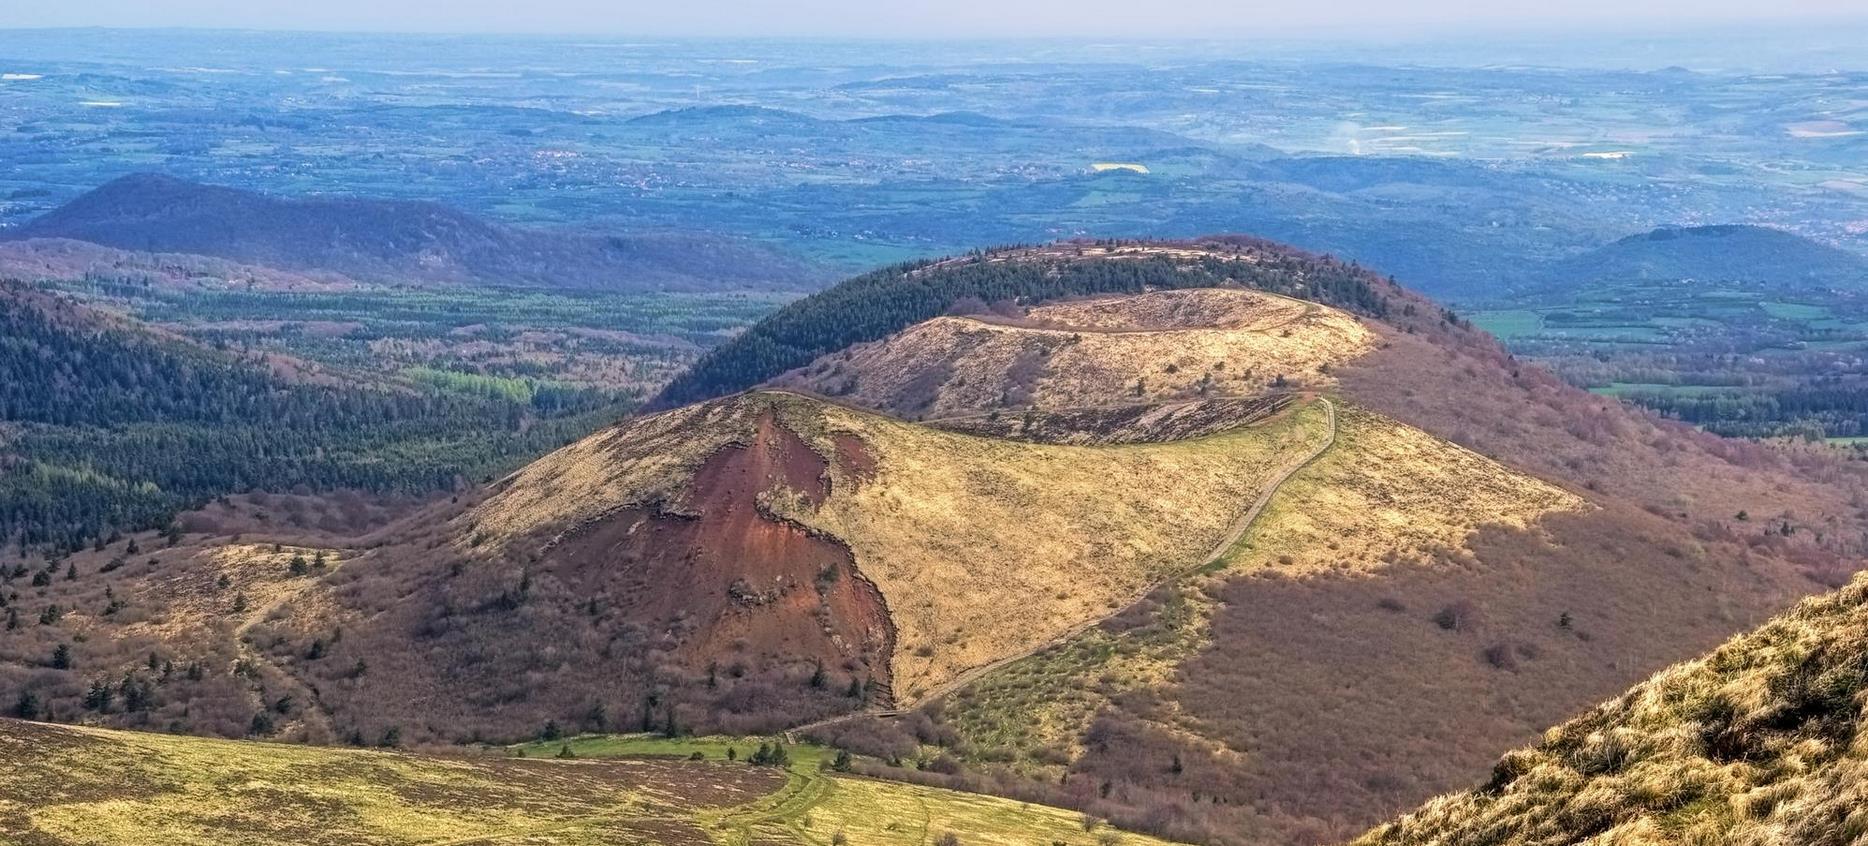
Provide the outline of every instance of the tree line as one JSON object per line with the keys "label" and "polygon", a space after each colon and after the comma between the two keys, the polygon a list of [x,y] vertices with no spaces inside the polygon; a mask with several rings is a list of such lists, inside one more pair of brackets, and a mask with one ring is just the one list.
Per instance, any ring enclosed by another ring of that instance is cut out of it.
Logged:
{"label": "tree line", "polygon": [[583,434],[624,411],[620,400],[601,392],[534,392],[525,396],[469,395],[439,387],[290,381],[239,358],[15,289],[0,289],[0,491],[0,540],[69,552],[110,531],[160,528],[180,512],[220,495],[251,490],[318,492],[345,489],[407,494],[435,490],[504,470]]}
{"label": "tree line", "polygon": [[906,263],[867,273],[790,304],[708,354],[663,390],[654,403],[667,408],[745,389],[853,344],[882,339],[908,326],[941,315],[964,299],[1029,303],[1079,296],[1236,285],[1313,300],[1370,316],[1385,317],[1389,301],[1377,287],[1378,278],[1355,266],[1253,241],[1249,260],[1226,254],[1229,244],[1214,243],[1215,252],[1197,259],[1178,256],[1108,259],[1075,256],[1067,246],[1036,256],[993,262],[990,253],[977,253],[956,261]]}

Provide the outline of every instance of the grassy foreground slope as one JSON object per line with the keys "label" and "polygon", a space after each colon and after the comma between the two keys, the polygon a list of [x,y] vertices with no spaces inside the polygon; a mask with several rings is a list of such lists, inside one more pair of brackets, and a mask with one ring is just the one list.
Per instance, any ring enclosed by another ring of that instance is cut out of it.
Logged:
{"label": "grassy foreground slope", "polygon": [[49,846],[68,844],[313,844],[333,846],[412,843],[707,844],[697,815],[756,801],[785,785],[785,776],[768,768],[654,760],[563,762],[496,758],[431,758],[395,753],[204,739],[0,720],[0,842]]}
{"label": "grassy foreground slope", "polygon": [[[445,757],[217,740],[0,720],[0,843],[28,846],[152,846],[478,844],[553,846],[706,846],[716,844],[922,846],[950,833],[962,843],[996,846],[1042,842],[1082,845],[1115,841],[1140,846],[1164,846],[1162,841],[1083,824],[1080,816],[1064,810],[948,790],[825,773],[824,749],[795,747],[788,768],[729,761],[725,749],[737,742],[741,756],[752,748],[744,741],[601,737],[533,747],[530,757]],[[568,749],[577,759],[541,758]]]}
{"label": "grassy foreground slope", "polygon": [[[815,846],[843,843],[853,846],[932,846],[949,834],[966,846],[1024,846],[1028,844],[1166,846],[1168,841],[1114,829],[1104,821],[1056,807],[988,795],[858,776],[830,769],[835,757],[827,747],[806,744],[787,746],[786,783],[783,788],[755,802],[727,810],[703,813],[703,825],[718,843]],[[519,748],[525,755],[537,756],[572,754],[581,759],[609,759],[624,756],[659,756],[690,760],[696,754],[709,761],[746,756],[760,739],[720,737],[675,738],[641,735],[586,735],[562,741],[532,743]]]}
{"label": "grassy foreground slope", "polygon": [[1441,797],[1409,816],[1371,831],[1355,842],[1361,846],[1409,844],[1789,844],[1831,846],[1861,843],[1868,834],[1868,643],[1868,577],[1858,577],[1849,587],[1809,601],[1753,632],[1733,639],[1705,658],[1675,666],[1576,719],[1548,731],[1538,746],[1507,753],[1495,767],[1490,782],[1472,792]]}

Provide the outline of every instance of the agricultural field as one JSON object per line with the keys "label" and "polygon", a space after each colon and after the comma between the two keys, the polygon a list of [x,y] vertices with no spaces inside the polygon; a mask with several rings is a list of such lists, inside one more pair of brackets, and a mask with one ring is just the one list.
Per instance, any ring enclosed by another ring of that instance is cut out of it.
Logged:
{"label": "agricultural field", "polygon": [[1515,354],[1547,364],[1572,383],[1601,394],[1615,396],[1721,434],[1738,436],[1832,438],[1868,435],[1868,407],[1862,399],[1868,375],[1868,299],[1845,290],[1809,290],[1797,293],[1742,283],[1699,284],[1681,281],[1632,280],[1600,282],[1565,292],[1551,304],[1528,307],[1522,304],[1471,313],[1474,324],[1498,336]]}

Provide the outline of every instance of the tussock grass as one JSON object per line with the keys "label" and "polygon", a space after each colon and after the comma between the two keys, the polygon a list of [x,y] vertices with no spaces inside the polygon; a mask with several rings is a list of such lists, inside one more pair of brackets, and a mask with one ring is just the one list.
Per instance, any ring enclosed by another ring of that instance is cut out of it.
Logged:
{"label": "tussock grass", "polygon": [[811,811],[808,833],[826,842],[836,831],[843,831],[850,844],[881,846],[920,846],[939,843],[942,836],[951,832],[962,846],[1026,846],[1030,844],[1066,844],[1070,846],[1160,846],[1168,841],[1098,826],[1086,830],[1081,814],[1054,807],[977,794],[870,779],[835,777],[829,795]]}
{"label": "tussock grass", "polygon": [[1414,813],[1363,835],[1357,845],[1500,843],[1549,844],[1796,844],[1806,846],[1861,844],[1868,835],[1868,686],[1868,576],[1830,595],[1813,599],[1751,633],[1735,638],[1704,658],[1668,668],[1624,695],[1546,733],[1541,744],[1509,753],[1496,764],[1491,782],[1472,792],[1439,797]]}

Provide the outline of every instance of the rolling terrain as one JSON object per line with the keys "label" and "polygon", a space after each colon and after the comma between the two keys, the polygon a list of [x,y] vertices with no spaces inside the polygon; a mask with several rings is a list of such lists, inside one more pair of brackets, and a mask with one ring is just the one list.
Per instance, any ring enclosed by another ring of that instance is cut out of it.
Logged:
{"label": "rolling terrain", "polygon": [[1857,255],[1785,232],[1753,226],[1664,228],[1623,239],[1552,266],[1542,284],[1496,300],[1473,319],[1500,336],[1514,352],[1548,366],[1573,384],[1629,401],[1722,435],[1750,437],[1854,438],[1868,433],[1868,405],[1864,401],[1864,350],[1868,350],[1868,262]]}
{"label": "rolling terrain", "polygon": [[165,529],[181,511],[197,509],[220,497],[251,492],[416,497],[454,489],[464,478],[489,477],[585,433],[616,413],[626,400],[606,390],[483,377],[440,370],[361,370],[305,359],[272,345],[205,344],[180,332],[24,283],[0,280],[0,428],[0,533],[31,554],[58,557],[126,531]]}
{"label": "rolling terrain", "polygon": [[853,754],[856,773],[1041,801],[1170,838],[1212,844],[1319,843],[1346,839],[1432,795],[1478,781],[1500,752],[1658,668],[1704,650],[1804,596],[1845,582],[1864,554],[1863,468],[1828,450],[1724,441],[1577,389],[1511,355],[1460,316],[1355,265],[1244,237],[1172,242],[1066,242],[887,267],[793,304],[709,353],[661,395],[658,412],[625,419],[499,480],[359,537],[305,530],[163,540],[145,533],[3,573],[21,625],[0,632],[0,702],[31,697],[34,717],[133,728],[356,745],[506,743],[579,731],[762,734],[792,729]]}
{"label": "rolling terrain", "polygon": [[523,228],[487,221],[436,203],[340,197],[284,198],[238,189],[189,182],[157,174],[136,174],[115,179],[1,236],[11,239],[73,239],[131,251],[204,255],[287,270],[336,272],[374,281],[440,284],[447,283],[562,290],[664,290],[804,289],[819,277],[807,264],[772,248],[734,239],[684,233],[622,235]]}

